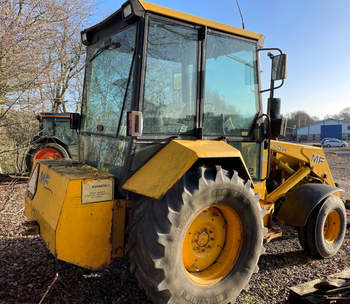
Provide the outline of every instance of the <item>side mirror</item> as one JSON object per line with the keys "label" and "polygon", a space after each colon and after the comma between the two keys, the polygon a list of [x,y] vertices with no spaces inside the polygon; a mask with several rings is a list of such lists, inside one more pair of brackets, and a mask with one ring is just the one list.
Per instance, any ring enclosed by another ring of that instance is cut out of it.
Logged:
{"label": "side mirror", "polygon": [[76,129],[74,130],[80,129],[81,121],[81,115],[78,113],[70,113],[70,128],[72,129]]}
{"label": "side mirror", "polygon": [[[274,90],[279,88],[283,86],[284,82],[285,81],[283,80],[287,78],[288,68],[288,55],[283,53],[279,48],[262,48],[257,50],[259,51],[257,52],[265,51],[269,51],[267,54],[268,56],[271,60],[271,71],[270,88],[268,89],[260,90],[260,93],[269,92],[270,92],[270,97],[273,97]],[[275,88],[275,81],[279,81],[277,80],[281,80],[281,83],[277,86]],[[280,55],[275,55],[270,52],[271,51],[278,51]]]}
{"label": "side mirror", "polygon": [[288,70],[288,55],[286,54],[280,54],[272,57],[272,65],[271,78],[273,81],[286,79],[287,78]]}

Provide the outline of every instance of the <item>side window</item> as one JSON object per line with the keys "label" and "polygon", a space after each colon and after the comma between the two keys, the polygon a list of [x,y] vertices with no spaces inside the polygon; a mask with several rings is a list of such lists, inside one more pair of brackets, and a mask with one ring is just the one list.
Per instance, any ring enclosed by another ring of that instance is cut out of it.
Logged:
{"label": "side window", "polygon": [[76,143],[77,141],[77,136],[75,130],[70,129],[70,120],[66,119],[56,119],[56,130],[55,135],[59,138],[66,144],[68,145],[72,143]]}
{"label": "side window", "polygon": [[231,145],[241,151],[242,157],[245,162],[245,164],[250,174],[253,179],[258,179],[260,174],[259,169],[260,171],[260,165],[261,157],[260,159],[261,151],[261,145],[260,143],[252,142],[227,142]]}
{"label": "side window", "polygon": [[45,136],[45,135],[49,136],[54,135],[54,129],[53,118],[43,118],[43,129],[41,133],[41,135]]}
{"label": "side window", "polygon": [[147,47],[146,68],[143,111],[144,125],[143,133],[147,134],[189,134],[193,133],[195,122],[195,114],[197,62],[198,36],[198,31],[187,27],[156,20],[151,18],[149,25],[148,43]]}

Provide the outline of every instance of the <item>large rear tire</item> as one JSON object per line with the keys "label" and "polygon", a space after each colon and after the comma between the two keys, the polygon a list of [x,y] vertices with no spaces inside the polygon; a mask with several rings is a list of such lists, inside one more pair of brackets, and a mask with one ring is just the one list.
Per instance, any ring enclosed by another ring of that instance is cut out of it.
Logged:
{"label": "large rear tire", "polygon": [[307,221],[306,226],[299,229],[299,241],[302,247],[309,256],[319,258],[327,258],[333,256],[340,248],[344,240],[346,229],[346,212],[344,204],[341,199],[333,195],[331,195],[322,203],[313,210]]}
{"label": "large rear tire", "polygon": [[58,144],[54,143],[41,143],[31,148],[28,152],[26,156],[26,161],[27,171],[31,172],[34,161],[40,159],[62,159],[62,158],[66,159],[70,158],[69,154],[65,148]]}
{"label": "large rear tire", "polygon": [[258,197],[254,195],[250,182],[243,183],[242,179],[238,177],[237,172],[231,173],[224,170],[220,167],[212,168],[201,167],[197,170],[186,173],[161,200],[147,199],[139,202],[132,215],[132,219],[128,231],[128,245],[127,250],[132,270],[151,300],[155,303],[176,303],[180,304],[195,303],[213,303],[222,304],[234,301],[241,291],[247,287],[252,274],[258,271],[257,262],[263,250],[263,238],[266,230],[263,226],[263,212],[260,207]]}

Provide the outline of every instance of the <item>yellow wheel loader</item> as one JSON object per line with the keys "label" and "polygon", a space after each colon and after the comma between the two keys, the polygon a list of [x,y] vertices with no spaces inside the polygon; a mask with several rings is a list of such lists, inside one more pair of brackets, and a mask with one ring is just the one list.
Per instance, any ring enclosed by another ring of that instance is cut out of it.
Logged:
{"label": "yellow wheel loader", "polygon": [[[56,258],[93,270],[108,266],[113,258],[128,256],[131,269],[153,303],[232,303],[248,283],[253,273],[258,271],[257,262],[264,251],[263,243],[282,234],[271,225],[273,215],[282,223],[298,228],[301,245],[309,255],[326,258],[336,253],[343,241],[345,230],[345,209],[321,148],[299,145],[275,140],[283,133],[285,122],[280,115],[280,100],[274,97],[274,90],[281,86],[287,74],[287,56],[276,48],[264,48],[262,35],[137,0],[129,0],[115,13],[100,23],[82,32],[82,43],[87,46],[86,70],[81,114],[71,114],[71,128],[79,130],[79,160],[39,160],[32,170],[25,201],[25,213],[32,230],[38,230],[50,251]],[[272,68],[270,89],[262,90],[259,67],[261,52],[268,52]],[[267,115],[262,110],[262,92],[270,91]]]}

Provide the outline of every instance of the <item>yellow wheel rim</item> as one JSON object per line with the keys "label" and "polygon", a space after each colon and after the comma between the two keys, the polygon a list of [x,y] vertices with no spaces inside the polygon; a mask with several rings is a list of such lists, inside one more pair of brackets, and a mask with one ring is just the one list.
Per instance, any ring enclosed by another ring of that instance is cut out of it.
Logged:
{"label": "yellow wheel rim", "polygon": [[183,245],[183,260],[184,270],[188,278],[198,285],[211,285],[215,284],[224,278],[232,269],[239,256],[241,250],[243,238],[243,228],[241,220],[237,213],[230,207],[222,205],[214,205],[201,211],[191,223],[186,233]]}
{"label": "yellow wheel rim", "polygon": [[324,226],[324,237],[326,241],[331,243],[335,241],[338,237],[341,229],[341,219],[339,213],[336,211],[331,211],[333,212],[329,213],[325,221]]}

